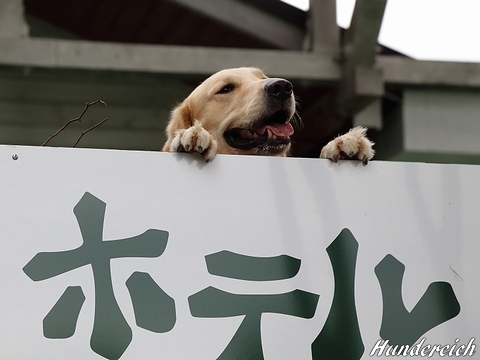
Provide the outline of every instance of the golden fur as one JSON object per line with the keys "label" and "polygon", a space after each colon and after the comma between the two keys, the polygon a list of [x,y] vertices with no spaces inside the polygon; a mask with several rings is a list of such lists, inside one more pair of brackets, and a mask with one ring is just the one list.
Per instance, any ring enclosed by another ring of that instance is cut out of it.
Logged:
{"label": "golden fur", "polygon": [[[183,151],[200,153],[206,161],[212,160],[217,153],[226,154],[257,154],[277,156],[287,156],[290,148],[290,135],[294,132],[292,124],[295,118],[295,99],[291,83],[283,79],[267,77],[259,68],[237,68],[224,70],[214,74],[197,87],[188,97],[173,110],[166,131],[168,137],[162,151]],[[365,129],[357,128],[348,133],[349,139],[337,138],[322,151],[322,156],[336,161],[340,158],[353,157],[360,159],[365,163],[373,157],[372,143],[365,137]],[[346,149],[341,148],[343,143],[350,144]]]}

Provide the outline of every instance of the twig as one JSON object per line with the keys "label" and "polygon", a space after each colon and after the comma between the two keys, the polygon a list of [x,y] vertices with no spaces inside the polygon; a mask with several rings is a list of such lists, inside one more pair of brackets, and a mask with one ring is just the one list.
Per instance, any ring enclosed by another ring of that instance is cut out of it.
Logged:
{"label": "twig", "polygon": [[463,282],[464,280],[451,266],[450,264],[450,268]]}
{"label": "twig", "polygon": [[96,128],[97,127],[101,125],[109,119],[107,118],[104,119],[98,123],[94,125],[88,129],[83,131],[73,146],[73,147],[77,147],[76,146],[84,135],[89,132]]}
{"label": "twig", "polygon": [[[72,119],[68,121],[59,129],[56,132],[49,136],[49,138],[41,144],[41,146],[45,146],[51,139],[55,137],[61,132],[66,129],[66,127],[72,123],[77,121],[81,122],[81,120],[83,116],[86,112],[90,106],[94,105],[99,103],[105,106],[108,104],[102,100],[98,99],[98,100],[90,102],[87,102],[83,111],[79,117]],[[77,142],[78,144],[78,139]]]}

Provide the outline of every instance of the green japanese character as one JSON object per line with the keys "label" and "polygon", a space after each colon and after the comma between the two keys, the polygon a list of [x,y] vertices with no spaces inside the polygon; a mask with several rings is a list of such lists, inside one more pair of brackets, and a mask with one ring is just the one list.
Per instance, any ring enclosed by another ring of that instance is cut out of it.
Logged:
{"label": "green japanese character", "polygon": [[[106,204],[89,193],[85,193],[74,209],[84,243],[75,249],[65,251],[37,253],[22,270],[34,281],[45,280],[86,265],[91,265],[94,278],[95,298],[95,317],[90,343],[92,350],[107,359],[119,359],[130,344],[132,337],[132,332],[117,303],[113,290],[110,264],[110,260],[116,258],[130,258],[134,257],[151,258],[160,256],[166,248],[169,233],[162,230],[151,229],[138,236],[117,240],[103,241],[103,227]],[[175,321],[175,309],[173,300],[159,289],[151,278],[141,273],[134,273],[127,282],[136,314],[137,324],[151,331],[171,329]],[[50,338],[65,338],[73,335],[79,312],[85,298],[80,287],[69,287],[44,319],[44,335]],[[167,315],[161,319],[157,316],[146,320],[140,309],[148,297],[157,300],[156,311],[160,305]],[[159,326],[155,321],[167,322]],[[59,318],[61,326],[57,328]]]}

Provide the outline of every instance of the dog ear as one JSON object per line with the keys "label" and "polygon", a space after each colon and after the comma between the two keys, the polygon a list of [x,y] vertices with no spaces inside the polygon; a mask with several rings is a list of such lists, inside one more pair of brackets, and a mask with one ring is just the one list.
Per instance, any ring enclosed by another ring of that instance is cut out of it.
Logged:
{"label": "dog ear", "polygon": [[188,100],[188,98],[181,103],[175,107],[171,113],[169,123],[166,130],[167,140],[162,150],[163,151],[169,151],[170,145],[174,138],[177,131],[183,129],[187,129],[193,126],[194,120],[193,120]]}

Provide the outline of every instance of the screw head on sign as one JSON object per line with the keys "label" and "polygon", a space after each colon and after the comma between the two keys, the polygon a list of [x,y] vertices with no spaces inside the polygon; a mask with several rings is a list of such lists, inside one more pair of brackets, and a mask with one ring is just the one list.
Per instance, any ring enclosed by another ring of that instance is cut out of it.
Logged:
{"label": "screw head on sign", "polygon": [[13,154],[12,157],[13,160],[17,160],[18,159],[18,155],[17,154]]}

